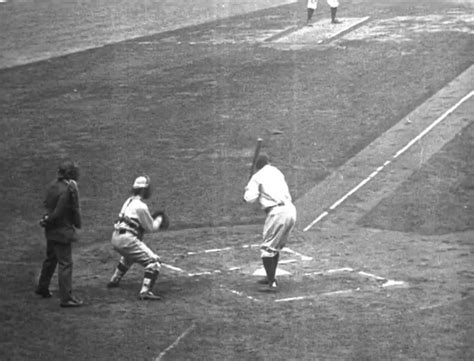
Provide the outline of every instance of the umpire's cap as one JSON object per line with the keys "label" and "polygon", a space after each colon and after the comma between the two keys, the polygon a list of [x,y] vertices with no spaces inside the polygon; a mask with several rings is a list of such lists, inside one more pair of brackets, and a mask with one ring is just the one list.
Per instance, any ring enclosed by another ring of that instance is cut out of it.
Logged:
{"label": "umpire's cap", "polygon": [[260,170],[262,168],[266,165],[270,163],[269,158],[266,154],[261,154],[257,159],[255,166],[256,170]]}
{"label": "umpire's cap", "polygon": [[77,180],[79,176],[79,168],[78,164],[72,161],[63,161],[58,168],[58,177],[61,178]]}

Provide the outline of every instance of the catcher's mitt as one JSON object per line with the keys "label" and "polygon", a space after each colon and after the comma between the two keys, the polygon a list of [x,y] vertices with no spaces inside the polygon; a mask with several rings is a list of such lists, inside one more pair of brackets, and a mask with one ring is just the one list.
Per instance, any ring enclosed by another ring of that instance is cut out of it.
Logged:
{"label": "catcher's mitt", "polygon": [[170,224],[168,215],[162,210],[157,210],[159,211],[155,211],[152,215],[153,219],[156,219],[157,217],[161,217],[162,219],[160,226],[160,230],[166,230],[169,228],[169,224]]}

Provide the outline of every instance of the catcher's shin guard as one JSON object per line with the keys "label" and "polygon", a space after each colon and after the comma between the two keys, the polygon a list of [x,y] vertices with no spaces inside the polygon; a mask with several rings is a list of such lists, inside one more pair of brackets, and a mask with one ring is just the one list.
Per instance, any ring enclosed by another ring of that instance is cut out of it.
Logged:
{"label": "catcher's shin guard", "polygon": [[145,271],[142,286],[140,293],[145,293],[151,291],[155,283],[159,273],[158,271],[151,272],[149,271]]}
{"label": "catcher's shin guard", "polygon": [[117,287],[123,277],[128,270],[129,268],[120,262],[119,262],[107,286],[110,288],[115,287]]}

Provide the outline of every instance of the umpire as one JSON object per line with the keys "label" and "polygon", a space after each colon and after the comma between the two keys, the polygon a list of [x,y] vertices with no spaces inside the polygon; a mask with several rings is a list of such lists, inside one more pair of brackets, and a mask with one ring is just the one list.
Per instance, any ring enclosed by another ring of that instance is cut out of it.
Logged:
{"label": "umpire", "polygon": [[292,202],[292,199],[284,176],[280,170],[274,166],[270,164],[268,156],[264,155],[260,155],[256,162],[256,168],[257,172],[251,177],[245,189],[244,196],[244,200],[249,203],[253,203],[258,201],[261,207],[266,212],[266,218],[263,230],[263,241],[260,247],[262,261],[267,277],[258,283],[268,284],[272,291],[277,289],[277,283],[275,277],[279,259],[280,250],[284,247],[293,228],[296,220],[296,209]]}
{"label": "umpire", "polygon": [[72,271],[73,267],[72,254],[72,243],[78,240],[76,229],[81,228],[81,212],[79,200],[79,192],[77,184],[79,177],[79,168],[75,162],[67,161],[59,166],[58,171],[57,178],[48,185],[44,204],[46,212],[39,224],[45,229],[46,247],[46,257],[43,263],[41,273],[35,293],[45,298],[50,298],[52,295],[49,289],[50,282],[53,275],[58,264],[58,278],[60,305],[62,307],[77,307],[81,306],[83,302],[79,300],[72,295]]}

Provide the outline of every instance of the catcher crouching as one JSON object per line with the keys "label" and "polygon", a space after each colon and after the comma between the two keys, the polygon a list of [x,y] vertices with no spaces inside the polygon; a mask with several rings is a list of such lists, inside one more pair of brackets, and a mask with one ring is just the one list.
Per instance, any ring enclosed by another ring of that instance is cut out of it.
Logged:
{"label": "catcher crouching", "polygon": [[118,264],[107,286],[110,288],[118,287],[121,279],[134,263],[138,263],[144,267],[144,276],[142,286],[138,298],[141,300],[159,300],[162,298],[152,291],[154,285],[161,269],[161,264],[160,257],[151,250],[143,241],[144,234],[166,229],[169,227],[169,220],[164,211],[157,211],[152,216],[147,205],[144,200],[149,199],[152,193],[149,176],[141,176],[136,178],[132,187],[132,196],[127,199],[123,205],[117,220],[114,225],[114,230],[111,240],[114,250],[118,252],[121,256]]}

